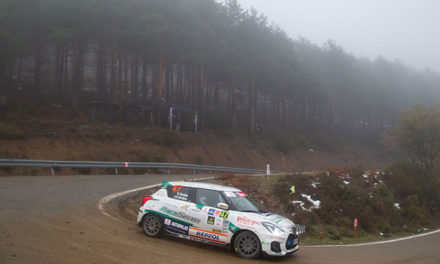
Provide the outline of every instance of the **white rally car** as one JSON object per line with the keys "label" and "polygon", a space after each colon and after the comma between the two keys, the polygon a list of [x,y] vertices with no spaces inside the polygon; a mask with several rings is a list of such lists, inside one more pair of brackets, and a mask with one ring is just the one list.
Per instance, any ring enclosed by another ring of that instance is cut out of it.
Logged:
{"label": "white rally car", "polygon": [[231,246],[238,256],[245,258],[258,258],[262,252],[268,255],[281,256],[292,253],[298,250],[299,234],[296,225],[288,219],[279,215],[260,211],[258,207],[241,191],[235,188],[212,184],[196,182],[162,182],[162,188],[150,196],[145,197],[139,211],[137,222],[146,235],[153,237],[160,236],[164,230],[168,234],[183,238],[199,241],[216,245]]}

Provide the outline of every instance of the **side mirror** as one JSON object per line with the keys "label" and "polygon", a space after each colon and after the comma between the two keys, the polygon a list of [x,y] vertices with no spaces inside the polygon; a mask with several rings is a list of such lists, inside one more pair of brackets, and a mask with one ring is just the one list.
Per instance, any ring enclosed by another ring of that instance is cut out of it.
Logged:
{"label": "side mirror", "polygon": [[217,207],[224,210],[228,210],[229,208],[229,206],[225,203],[219,203],[218,202]]}

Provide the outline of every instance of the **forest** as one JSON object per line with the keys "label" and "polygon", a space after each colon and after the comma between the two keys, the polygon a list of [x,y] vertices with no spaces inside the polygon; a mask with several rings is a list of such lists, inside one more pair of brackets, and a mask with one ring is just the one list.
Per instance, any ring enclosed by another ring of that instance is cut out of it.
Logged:
{"label": "forest", "polygon": [[114,112],[128,111],[140,119],[148,114],[152,125],[166,126],[167,112],[162,110],[172,106],[197,112],[200,129],[226,129],[254,134],[263,129],[275,128],[281,131],[349,135],[379,135],[384,129],[395,125],[402,110],[417,104],[431,105],[440,102],[440,74],[429,70],[417,71],[398,61],[389,61],[380,56],[373,60],[356,57],[331,40],[320,46],[301,38],[293,39],[256,10],[245,10],[234,0],[220,2],[209,0],[0,0],[0,96],[7,98],[9,105],[16,101],[28,104],[58,104],[79,111],[89,111],[89,106],[94,105],[95,111]]}

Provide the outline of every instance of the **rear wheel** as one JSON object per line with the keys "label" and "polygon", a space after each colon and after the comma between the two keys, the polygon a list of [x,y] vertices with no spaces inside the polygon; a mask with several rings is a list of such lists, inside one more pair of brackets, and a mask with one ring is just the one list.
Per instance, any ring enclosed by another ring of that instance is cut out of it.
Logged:
{"label": "rear wheel", "polygon": [[261,252],[261,244],[257,236],[253,233],[249,231],[244,231],[237,235],[237,236],[234,241],[234,250],[236,254],[240,257],[250,259],[258,258],[260,256]]}
{"label": "rear wheel", "polygon": [[156,237],[160,236],[162,229],[162,223],[161,219],[158,215],[154,214],[149,214],[145,216],[143,224],[143,230],[146,235],[152,237]]}

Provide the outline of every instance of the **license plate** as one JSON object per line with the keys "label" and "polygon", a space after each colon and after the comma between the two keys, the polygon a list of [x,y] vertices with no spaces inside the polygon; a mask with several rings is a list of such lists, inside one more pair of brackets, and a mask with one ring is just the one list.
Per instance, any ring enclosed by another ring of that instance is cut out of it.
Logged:
{"label": "license plate", "polygon": [[295,238],[293,242],[294,245],[298,244],[298,238]]}

